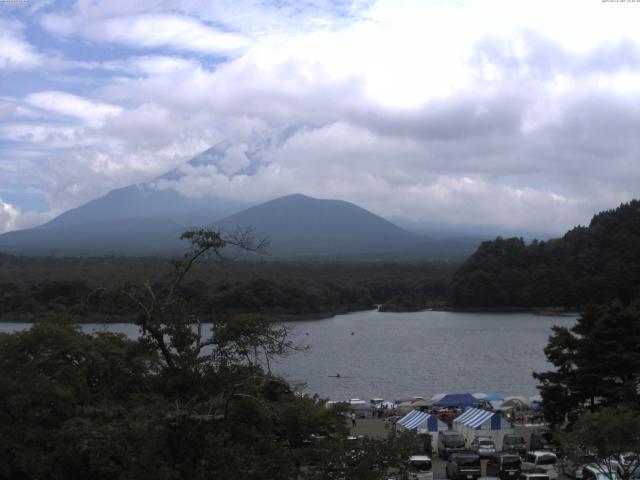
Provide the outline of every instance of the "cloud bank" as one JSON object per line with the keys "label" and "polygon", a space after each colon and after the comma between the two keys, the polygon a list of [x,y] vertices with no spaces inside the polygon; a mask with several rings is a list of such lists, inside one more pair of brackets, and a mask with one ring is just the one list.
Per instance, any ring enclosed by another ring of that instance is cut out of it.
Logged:
{"label": "cloud bank", "polygon": [[[248,2],[241,11],[234,2],[216,2],[216,8],[192,2],[125,2],[82,0],[68,4],[48,4],[11,22],[3,34],[13,42],[0,49],[0,67],[16,87],[0,99],[0,192],[19,189],[39,192],[50,208],[30,218],[46,218],[129,183],[148,181],[224,139],[229,145],[225,159],[214,166],[180,167],[180,177],[158,181],[156,188],[171,188],[189,197],[213,196],[256,202],[295,192],[326,198],[346,199],[406,224],[482,225],[556,233],[588,221],[593,213],[640,195],[640,36],[636,27],[640,19],[640,5],[585,2],[464,2],[384,1],[350,2]],[[29,215],[30,205],[14,205],[11,222],[6,208],[0,230],[17,229],[16,216]],[[27,35],[37,27],[43,37]]]}

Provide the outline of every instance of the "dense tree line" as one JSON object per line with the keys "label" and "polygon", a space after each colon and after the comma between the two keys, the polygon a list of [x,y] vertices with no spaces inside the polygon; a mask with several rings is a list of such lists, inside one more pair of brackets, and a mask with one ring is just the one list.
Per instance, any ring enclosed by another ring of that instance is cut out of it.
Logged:
{"label": "dense tree line", "polygon": [[[543,399],[544,416],[554,430],[555,437],[561,441],[564,455],[579,465],[587,461],[606,478],[620,478],[627,480],[637,477],[640,466],[640,300],[624,303],[616,299],[601,305],[592,305],[585,309],[573,328],[555,327],[544,352],[554,369],[544,372],[537,372],[533,375],[540,382],[539,389]],[[626,458],[619,457],[623,452]]]}
{"label": "dense tree line", "polygon": [[554,425],[572,424],[585,410],[594,410],[604,407],[623,406],[638,410],[640,405],[640,304],[637,300],[625,305],[617,300],[601,305],[593,305],[586,308],[574,326],[570,328],[555,326],[545,351],[547,358],[556,370],[535,373],[534,377],[540,381],[540,392],[544,399],[545,417]]}
{"label": "dense tree line", "polygon": [[640,294],[640,201],[634,200],[613,210],[603,212],[594,216],[588,227],[576,227],[560,238],[547,241],[534,241],[527,245],[522,238],[497,239],[492,241],[483,242],[478,249],[455,273],[449,287],[449,300],[452,306],[459,308],[495,308],[512,307],[521,308],[554,307],[579,308],[589,303],[601,303],[614,296],[626,302]]}
{"label": "dense tree line", "polygon": [[[203,262],[180,287],[177,293],[184,301],[194,305],[200,314],[259,313],[281,318],[310,317],[324,317],[343,312],[375,308],[375,304],[388,304],[387,310],[417,310],[443,301],[446,295],[446,287],[457,264],[442,262],[425,263],[271,262],[247,262],[225,265],[223,269],[208,268],[207,262]],[[69,317],[77,321],[108,320],[120,321],[135,314],[135,306],[109,294],[110,286],[128,282],[147,282],[160,290],[167,287],[166,277],[172,265],[166,260],[117,257],[90,258],[80,261],[76,258],[17,257],[0,254],[0,319],[41,320]]]}

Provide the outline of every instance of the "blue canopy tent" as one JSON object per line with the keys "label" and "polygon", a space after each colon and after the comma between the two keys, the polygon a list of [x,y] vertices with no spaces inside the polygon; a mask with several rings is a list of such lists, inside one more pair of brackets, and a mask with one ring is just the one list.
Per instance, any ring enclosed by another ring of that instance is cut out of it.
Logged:
{"label": "blue canopy tent", "polygon": [[472,395],[468,393],[462,394],[448,394],[433,404],[439,407],[448,407],[464,409],[477,405],[482,402],[476,398]]}

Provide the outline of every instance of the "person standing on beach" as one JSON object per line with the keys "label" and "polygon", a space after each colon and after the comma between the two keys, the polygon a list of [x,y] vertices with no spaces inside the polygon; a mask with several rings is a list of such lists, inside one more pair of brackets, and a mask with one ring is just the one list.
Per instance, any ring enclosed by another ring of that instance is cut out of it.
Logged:
{"label": "person standing on beach", "polygon": [[352,427],[355,428],[356,426],[356,415],[355,411],[352,411],[351,413]]}

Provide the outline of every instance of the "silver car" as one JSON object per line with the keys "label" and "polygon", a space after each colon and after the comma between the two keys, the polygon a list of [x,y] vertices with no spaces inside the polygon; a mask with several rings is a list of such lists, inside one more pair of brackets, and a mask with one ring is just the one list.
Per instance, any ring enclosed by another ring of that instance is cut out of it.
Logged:
{"label": "silver car", "polygon": [[419,480],[433,480],[432,461],[430,456],[426,455],[414,455],[409,458],[408,462],[409,478]]}
{"label": "silver car", "polygon": [[492,438],[487,436],[478,436],[473,439],[470,445],[470,450],[477,452],[480,457],[488,457],[496,453],[496,449],[495,444]]}

